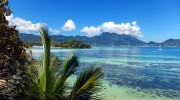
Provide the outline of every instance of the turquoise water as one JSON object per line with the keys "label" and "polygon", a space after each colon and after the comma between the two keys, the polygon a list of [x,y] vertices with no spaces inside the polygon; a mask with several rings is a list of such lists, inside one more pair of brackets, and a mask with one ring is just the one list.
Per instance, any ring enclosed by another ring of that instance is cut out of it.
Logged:
{"label": "turquoise water", "polygon": [[[81,65],[80,69],[84,67],[89,64],[95,63],[102,66],[105,74],[104,87],[104,91],[101,91],[107,100],[180,100],[180,48],[166,47],[161,47],[162,50],[159,51],[160,47],[94,47],[90,49],[67,49],[53,48],[50,50],[64,61],[65,57],[72,53],[76,53],[79,56]],[[34,57],[39,57],[42,53],[42,47],[33,47],[32,49]],[[69,80],[72,80],[76,77],[74,76]]]}

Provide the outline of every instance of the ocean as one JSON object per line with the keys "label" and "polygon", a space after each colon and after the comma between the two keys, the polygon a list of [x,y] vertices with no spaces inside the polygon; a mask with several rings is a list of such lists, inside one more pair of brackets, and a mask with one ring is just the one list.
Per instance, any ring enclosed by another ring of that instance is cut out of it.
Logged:
{"label": "ocean", "polygon": [[[93,47],[89,49],[71,49],[51,48],[51,52],[63,60],[69,55],[73,53],[77,54],[79,56],[80,66],[80,70],[87,67],[88,65],[95,64],[102,67],[105,75],[103,82],[103,90],[99,94],[103,95],[105,100],[180,100],[180,48],[174,47],[117,47],[101,46],[99,47]],[[35,46],[31,49],[33,52],[33,57],[38,59],[42,57],[42,47]],[[78,72],[68,80],[70,84],[68,85],[72,85],[72,81],[74,81]]]}

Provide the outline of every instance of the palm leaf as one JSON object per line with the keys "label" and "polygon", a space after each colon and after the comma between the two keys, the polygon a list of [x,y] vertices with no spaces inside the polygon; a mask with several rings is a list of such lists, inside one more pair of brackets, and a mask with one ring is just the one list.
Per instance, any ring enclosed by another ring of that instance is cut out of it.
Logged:
{"label": "palm leaf", "polygon": [[71,56],[67,57],[64,63],[63,68],[60,75],[57,77],[56,81],[53,86],[53,89],[51,90],[58,92],[56,93],[63,94],[65,92],[65,88],[67,87],[66,79],[71,75],[75,73],[74,72],[78,69],[77,68],[79,65],[78,57],[77,56],[73,54],[74,55],[69,55]]}
{"label": "palm leaf", "polygon": [[73,87],[73,89],[71,93],[70,92],[69,100],[83,100],[83,99],[87,100],[91,98],[93,99],[94,98],[98,99],[100,96],[93,95],[96,93],[100,91],[101,89],[101,79],[103,76],[102,70],[101,67],[98,67],[96,68],[92,66],[90,66],[90,67],[81,72],[79,77],[77,79]]}
{"label": "palm leaf", "polygon": [[53,85],[56,81],[58,78],[60,74],[59,73],[60,70],[62,70],[61,63],[61,62],[58,57],[52,54],[51,55],[51,59],[49,69],[49,76],[50,74],[49,78],[50,76],[52,80],[47,80],[50,81],[49,88],[49,90],[52,90],[53,86]]}
{"label": "palm leaf", "polygon": [[[29,86],[29,91],[27,92],[31,98],[28,99],[39,100],[69,100],[80,100],[87,99],[85,100],[92,99],[98,99],[102,96],[100,95],[93,95],[95,94],[99,91],[101,90],[101,79],[99,79],[103,76],[102,69],[99,67],[92,67],[93,65],[86,69],[82,71],[76,81],[70,94],[67,94],[66,90],[67,86],[67,85],[66,81],[68,77],[75,73],[79,65],[78,57],[75,54],[69,55],[62,65],[61,61],[55,56],[50,54],[50,50],[51,42],[50,36],[48,34],[48,30],[45,28],[41,28],[40,34],[41,34],[42,41],[44,49],[43,59],[42,64],[35,63],[34,67],[40,67],[38,68],[34,68],[34,72],[33,70],[29,73],[31,74],[32,71],[33,75],[30,75],[31,79]],[[38,70],[41,69],[40,71]],[[32,78],[35,77],[37,78]]]}
{"label": "palm leaf", "polygon": [[68,56],[65,61],[64,63],[64,67],[63,65],[64,69],[63,67],[62,75],[61,75],[63,79],[67,79],[70,75],[74,74],[74,73],[77,69],[77,68],[79,65],[78,57],[74,54],[73,54],[69,56]]}
{"label": "palm leaf", "polygon": [[50,59],[50,53],[51,39],[48,33],[48,30],[47,29],[42,27],[40,33],[41,36],[44,49],[43,62],[42,72],[40,78],[39,77],[40,81],[40,84],[39,82],[40,88],[42,91],[46,91],[47,87],[48,88],[50,81],[47,81],[47,79],[51,80],[51,77],[49,77],[50,75],[49,71]]}

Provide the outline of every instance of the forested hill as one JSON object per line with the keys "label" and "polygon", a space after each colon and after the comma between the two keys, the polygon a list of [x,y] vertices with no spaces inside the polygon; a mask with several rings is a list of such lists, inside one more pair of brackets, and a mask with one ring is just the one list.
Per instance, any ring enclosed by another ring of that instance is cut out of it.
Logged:
{"label": "forested hill", "polygon": [[[62,42],[66,42],[70,40],[74,40],[77,41],[91,45],[97,45],[114,46],[180,46],[180,39],[169,39],[161,43],[154,42],[152,41],[148,43],[145,42],[140,40],[135,37],[129,35],[121,34],[111,33],[105,32],[101,34],[102,35],[92,37],[82,36],[70,36],[56,35],[52,35],[51,37],[53,42],[57,42],[55,43]],[[25,42],[31,43],[40,44],[41,39],[40,36],[35,35],[31,34],[26,34],[20,33],[19,36],[22,41]]]}

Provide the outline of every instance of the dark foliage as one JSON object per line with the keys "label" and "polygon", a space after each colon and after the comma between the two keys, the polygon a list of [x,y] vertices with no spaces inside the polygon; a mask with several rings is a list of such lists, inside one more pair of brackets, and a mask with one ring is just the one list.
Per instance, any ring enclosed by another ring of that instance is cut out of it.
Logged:
{"label": "dark foliage", "polygon": [[9,6],[8,5],[8,0],[0,0],[0,80],[4,80],[5,82],[5,84],[0,86],[0,99],[2,98],[6,100],[7,99],[16,99],[21,100],[20,98],[24,95],[22,95],[24,87],[26,76],[24,66],[27,60],[26,57],[26,52],[24,48],[24,47],[28,47],[18,38],[18,33],[19,33],[15,28],[17,27],[15,26],[11,26],[13,27],[8,26],[8,22],[5,17],[5,15],[7,16],[11,15],[11,11],[12,12]]}
{"label": "dark foliage", "polygon": [[87,44],[84,44],[84,43],[73,40],[70,40],[70,41],[58,43],[59,44],[55,44],[55,47],[59,47],[68,48],[91,48],[91,46]]}

